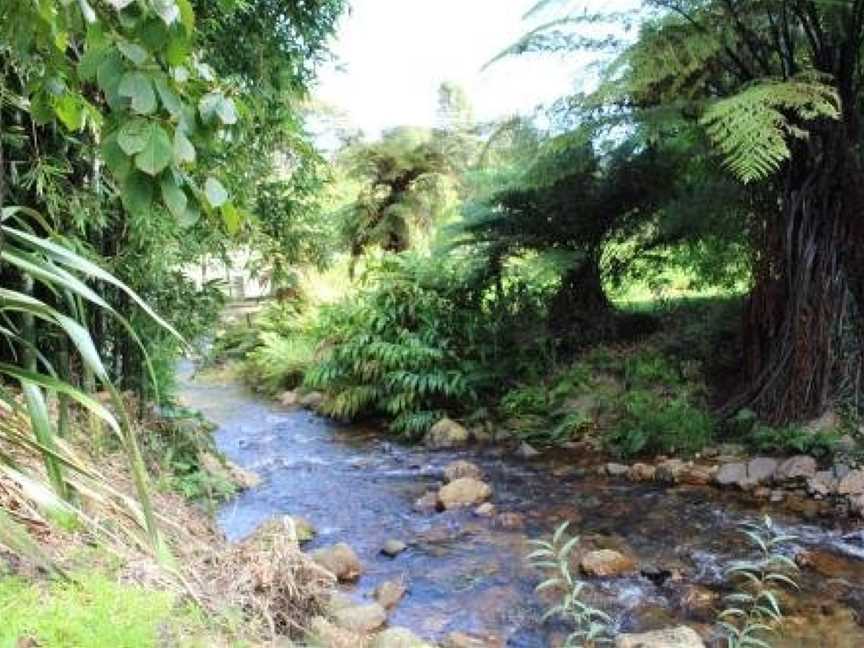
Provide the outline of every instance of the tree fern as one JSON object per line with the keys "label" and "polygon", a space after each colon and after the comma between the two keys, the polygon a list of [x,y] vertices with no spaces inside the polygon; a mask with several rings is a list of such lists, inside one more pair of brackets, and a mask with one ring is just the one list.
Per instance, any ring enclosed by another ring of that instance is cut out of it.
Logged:
{"label": "tree fern", "polygon": [[721,152],[730,171],[745,183],[764,179],[776,171],[791,154],[789,146],[790,139],[805,139],[809,136],[805,125],[819,119],[838,119],[840,115],[840,101],[835,89],[819,80],[805,79],[788,81],[763,80],[747,87],[737,94],[712,104],[701,120],[709,136]]}

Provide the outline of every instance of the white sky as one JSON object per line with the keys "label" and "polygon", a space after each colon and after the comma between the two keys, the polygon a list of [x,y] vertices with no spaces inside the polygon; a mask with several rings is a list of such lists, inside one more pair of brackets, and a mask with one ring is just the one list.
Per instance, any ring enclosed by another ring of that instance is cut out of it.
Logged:
{"label": "white sky", "polygon": [[502,60],[483,72],[483,65],[526,32],[530,25],[521,18],[537,0],[351,0],[352,12],[342,19],[334,49],[342,69],[332,65],[322,71],[316,98],[346,112],[350,123],[374,137],[383,129],[399,125],[433,126],[435,121],[438,86],[445,81],[458,82],[467,92],[479,120],[489,120],[518,113],[530,113],[536,106],[548,103],[572,90],[579,68],[574,58],[528,56]]}

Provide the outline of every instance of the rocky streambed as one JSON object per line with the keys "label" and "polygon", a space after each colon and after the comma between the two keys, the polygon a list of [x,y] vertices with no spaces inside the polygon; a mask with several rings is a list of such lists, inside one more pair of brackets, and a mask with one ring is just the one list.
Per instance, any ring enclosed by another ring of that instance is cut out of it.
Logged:
{"label": "rocky streambed", "polygon": [[[375,429],[339,426],[305,410],[292,410],[259,400],[236,384],[186,381],[183,399],[220,425],[217,442],[232,461],[262,476],[262,484],[239,495],[219,512],[219,523],[230,539],[242,539],[273,515],[295,515],[310,521],[318,533],[306,547],[337,571],[344,569],[342,591],[334,605],[335,621],[344,628],[402,627],[432,644],[455,646],[498,646],[535,647],[555,645],[566,635],[566,627],[539,621],[546,604],[533,591],[541,576],[525,560],[531,538],[548,535],[566,520],[583,539],[582,569],[588,572],[593,602],[614,616],[619,632],[632,633],[688,626],[709,643],[721,596],[727,592],[723,571],[732,560],[748,557],[752,549],[737,529],[740,522],[758,520],[768,511],[784,530],[798,537],[789,550],[802,563],[801,590],[783,601],[789,619],[778,647],[864,647],[864,535],[859,522],[808,512],[807,519],[764,499],[682,481],[668,484],[605,477],[577,451],[542,454],[490,446],[460,450],[397,446]],[[381,646],[413,645],[405,630],[379,635]]]}

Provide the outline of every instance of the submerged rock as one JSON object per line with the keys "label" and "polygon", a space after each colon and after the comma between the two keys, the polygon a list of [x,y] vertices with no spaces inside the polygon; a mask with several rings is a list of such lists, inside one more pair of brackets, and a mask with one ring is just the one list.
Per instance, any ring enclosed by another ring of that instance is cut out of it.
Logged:
{"label": "submerged rock", "polygon": [[393,580],[383,582],[376,587],[374,591],[373,596],[376,602],[389,611],[397,606],[407,592],[407,588],[402,580]]}
{"label": "submerged rock", "polygon": [[429,491],[415,501],[412,507],[414,511],[422,513],[430,513],[436,511],[438,504],[438,497],[437,493],[433,491]]}
{"label": "submerged rock", "polygon": [[490,518],[495,516],[497,510],[494,504],[487,502],[477,507],[473,512],[475,516],[483,518]]}
{"label": "submerged rock", "polygon": [[494,523],[496,527],[507,530],[516,530],[524,528],[525,524],[525,519],[523,515],[513,512],[505,512],[498,515],[497,516]]}
{"label": "submerged rock", "polygon": [[363,566],[358,557],[351,547],[344,543],[340,543],[329,547],[322,548],[312,553],[312,558],[315,562],[329,571],[341,582],[351,582],[357,580],[364,571]]}
{"label": "submerged rock", "polygon": [[474,479],[481,480],[484,475],[480,467],[471,462],[463,460],[457,460],[447,465],[444,470],[444,479],[447,484],[458,479],[466,477],[470,477]]}
{"label": "submerged rock", "polygon": [[384,626],[387,620],[386,610],[379,603],[370,603],[370,604],[351,606],[338,609],[333,612],[333,622],[338,628],[360,634],[368,634]]}
{"label": "submerged rock", "polygon": [[389,557],[394,558],[407,549],[407,544],[399,540],[391,539],[386,541],[380,552]]}
{"label": "submerged rock", "polygon": [[681,626],[676,628],[660,630],[638,634],[624,634],[619,636],[616,642],[616,648],[704,648],[705,644],[701,638],[693,629],[686,626]]}
{"label": "submerged rock", "polygon": [[633,559],[617,551],[610,549],[598,549],[600,550],[591,551],[582,556],[580,566],[585,575],[600,577],[616,576],[637,571],[637,564]]}
{"label": "submerged rock", "polygon": [[438,494],[438,504],[439,508],[446,510],[476,505],[481,503],[490,497],[492,493],[492,488],[484,482],[469,477],[465,477],[456,480],[442,487]]}
{"label": "submerged rock", "polygon": [[445,417],[436,423],[429,431],[424,438],[424,443],[427,447],[435,449],[450,448],[465,446],[471,437],[467,429],[458,423],[449,418]]}

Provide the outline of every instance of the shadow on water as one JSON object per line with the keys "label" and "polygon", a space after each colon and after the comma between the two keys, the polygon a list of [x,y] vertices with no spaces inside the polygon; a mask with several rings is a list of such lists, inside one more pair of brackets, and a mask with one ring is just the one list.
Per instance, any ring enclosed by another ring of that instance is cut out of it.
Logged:
{"label": "shadow on water", "polygon": [[[605,604],[614,610],[623,630],[647,630],[686,622],[696,627],[711,620],[682,602],[686,588],[694,584],[719,591],[723,586],[723,571],[730,560],[746,556],[749,550],[735,527],[740,521],[758,519],[762,512],[730,496],[699,488],[670,489],[602,480],[560,458],[527,462],[505,456],[496,448],[463,452],[434,452],[392,444],[373,431],[342,426],[304,411],[288,411],[260,400],[238,385],[191,381],[191,366],[184,366],[182,400],[218,424],[217,444],[233,461],[258,473],[264,480],[260,487],[243,493],[221,509],[218,521],[229,539],[241,539],[274,513],[300,515],[312,521],[319,533],[312,547],[347,541],[357,552],[368,570],[350,594],[360,599],[369,597],[377,583],[403,577],[409,585],[409,593],[389,619],[433,640],[455,630],[499,636],[515,647],[548,646],[562,629],[540,624],[542,605],[533,591],[540,576],[526,565],[527,539],[551,533],[565,519],[581,534],[598,534],[625,545],[639,557],[642,565],[685,574],[684,582],[657,584],[642,576],[617,579],[598,585]],[[774,518],[797,536],[802,547],[819,549],[838,563],[837,572],[807,570],[801,576],[802,592],[788,607],[791,618],[782,646],[864,647],[864,630],[858,622],[864,614],[864,546],[846,529],[801,522],[779,514]],[[497,510],[522,513],[525,527],[512,531],[473,516],[471,512],[418,513],[412,503],[440,482],[444,466],[455,458],[467,458],[483,467],[494,489]],[[386,540],[392,538],[405,541],[410,548],[393,560],[378,553]]]}

